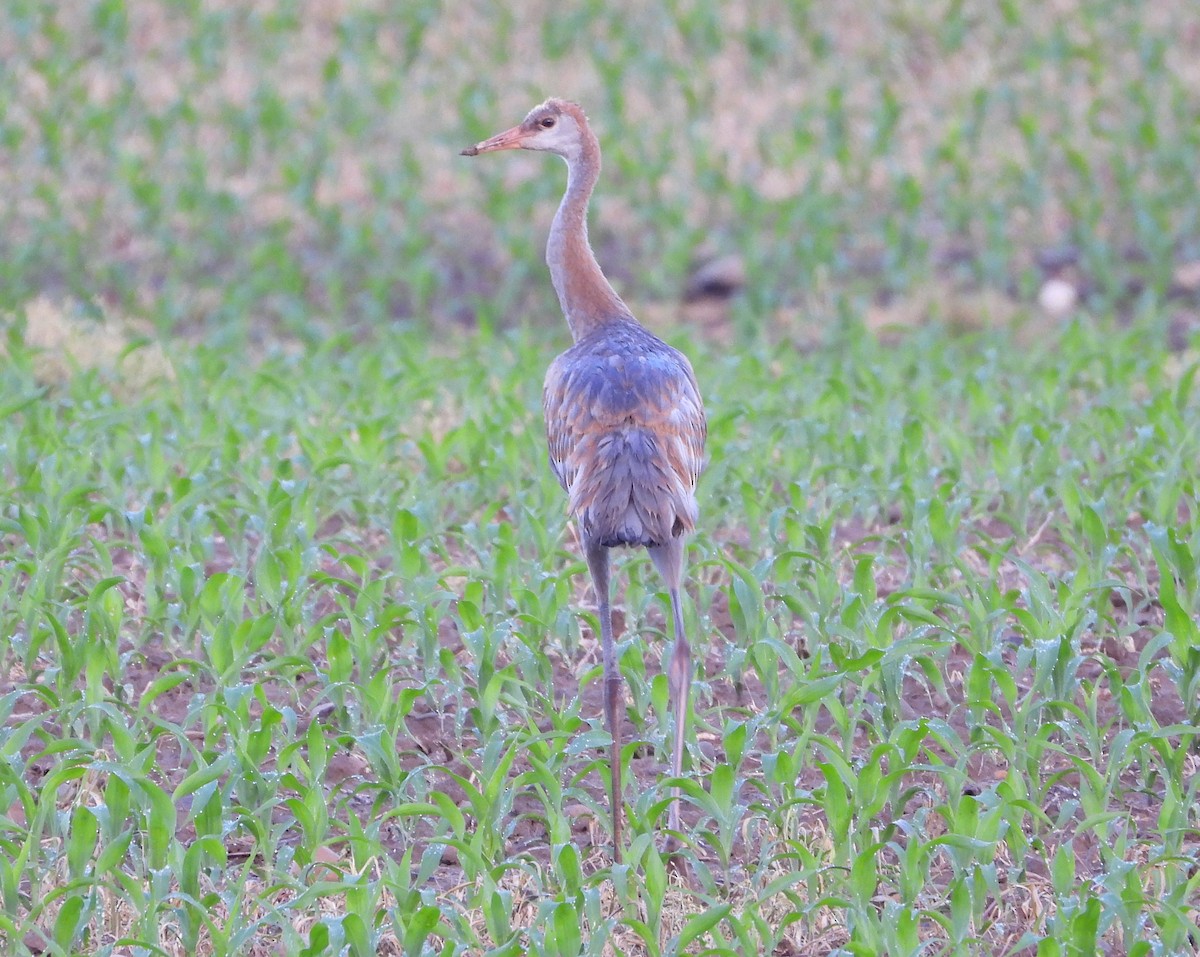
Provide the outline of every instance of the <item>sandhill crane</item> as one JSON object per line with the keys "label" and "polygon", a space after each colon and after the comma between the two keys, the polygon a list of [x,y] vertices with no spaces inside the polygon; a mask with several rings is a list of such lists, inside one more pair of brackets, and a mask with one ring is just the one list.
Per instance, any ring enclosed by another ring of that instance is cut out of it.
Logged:
{"label": "sandhill crane", "polygon": [[[567,187],[549,232],[545,260],[575,344],[552,363],[545,378],[543,400],[551,467],[569,497],[569,512],[576,522],[595,589],[602,642],[605,715],[611,738],[611,800],[615,860],[621,856],[621,677],[616,656],[610,600],[609,549],[619,546],[646,547],[667,588],[672,610],[675,642],[667,673],[675,726],[672,769],[675,778],[681,776],[685,726],[692,675],[691,652],[684,630],[681,595],[686,535],[694,529],[699,513],[694,491],[702,464],[707,427],[700,393],[688,358],[643,328],[605,278],[588,243],[586,213],[601,166],[600,147],[580,106],[553,97],[532,110],[520,124],[463,151],[464,156],[509,149],[545,151],[562,156],[568,167]],[[670,846],[679,830],[679,792],[675,788],[669,812]]]}

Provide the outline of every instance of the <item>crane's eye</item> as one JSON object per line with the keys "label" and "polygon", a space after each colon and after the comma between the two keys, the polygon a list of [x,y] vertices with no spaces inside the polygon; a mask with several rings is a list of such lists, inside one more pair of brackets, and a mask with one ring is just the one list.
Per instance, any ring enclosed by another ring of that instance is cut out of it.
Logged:
{"label": "crane's eye", "polygon": [[551,129],[555,124],[555,119],[552,117],[544,117],[540,122],[540,126],[545,129]]}

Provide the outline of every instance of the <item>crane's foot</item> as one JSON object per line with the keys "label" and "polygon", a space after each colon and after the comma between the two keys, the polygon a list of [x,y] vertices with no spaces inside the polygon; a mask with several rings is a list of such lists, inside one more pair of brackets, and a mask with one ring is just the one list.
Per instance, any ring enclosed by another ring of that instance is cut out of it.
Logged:
{"label": "crane's foot", "polygon": [[689,858],[684,852],[683,843],[677,838],[669,835],[664,843],[661,855],[666,871],[670,874],[681,876],[689,874],[690,870],[688,863]]}

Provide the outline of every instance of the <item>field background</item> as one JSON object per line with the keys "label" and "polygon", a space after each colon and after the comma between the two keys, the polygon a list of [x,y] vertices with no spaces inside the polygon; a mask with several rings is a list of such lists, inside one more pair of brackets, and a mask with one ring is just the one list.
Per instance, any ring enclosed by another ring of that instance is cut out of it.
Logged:
{"label": "field background", "polygon": [[[1194,954],[1200,929],[1200,623],[1200,403],[1195,395],[1200,279],[1200,8],[1187,0],[1016,2],[524,4],[176,0],[9,0],[0,14],[0,951],[14,954],[1157,954]],[[668,796],[664,596],[643,554],[620,559],[618,609],[628,700],[627,864],[611,866],[593,597],[545,455],[539,406],[542,369],[569,341],[540,256],[564,170],[544,155],[458,156],[459,149],[514,123],[548,94],[583,102],[605,149],[590,231],[602,265],[645,323],[691,355],[709,408],[711,459],[701,485],[702,526],[690,552],[689,625],[699,652],[680,867],[659,854]]]}

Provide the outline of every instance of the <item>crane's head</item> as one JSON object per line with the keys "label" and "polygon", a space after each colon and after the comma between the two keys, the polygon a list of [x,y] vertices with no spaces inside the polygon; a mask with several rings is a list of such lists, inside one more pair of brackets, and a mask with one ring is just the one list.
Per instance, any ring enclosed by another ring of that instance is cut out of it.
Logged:
{"label": "crane's head", "polygon": [[582,109],[576,103],[556,98],[551,98],[530,111],[522,123],[462,151],[462,155],[474,156],[486,152],[513,149],[522,149],[552,152],[563,157],[570,162],[581,154],[588,136],[586,119]]}

